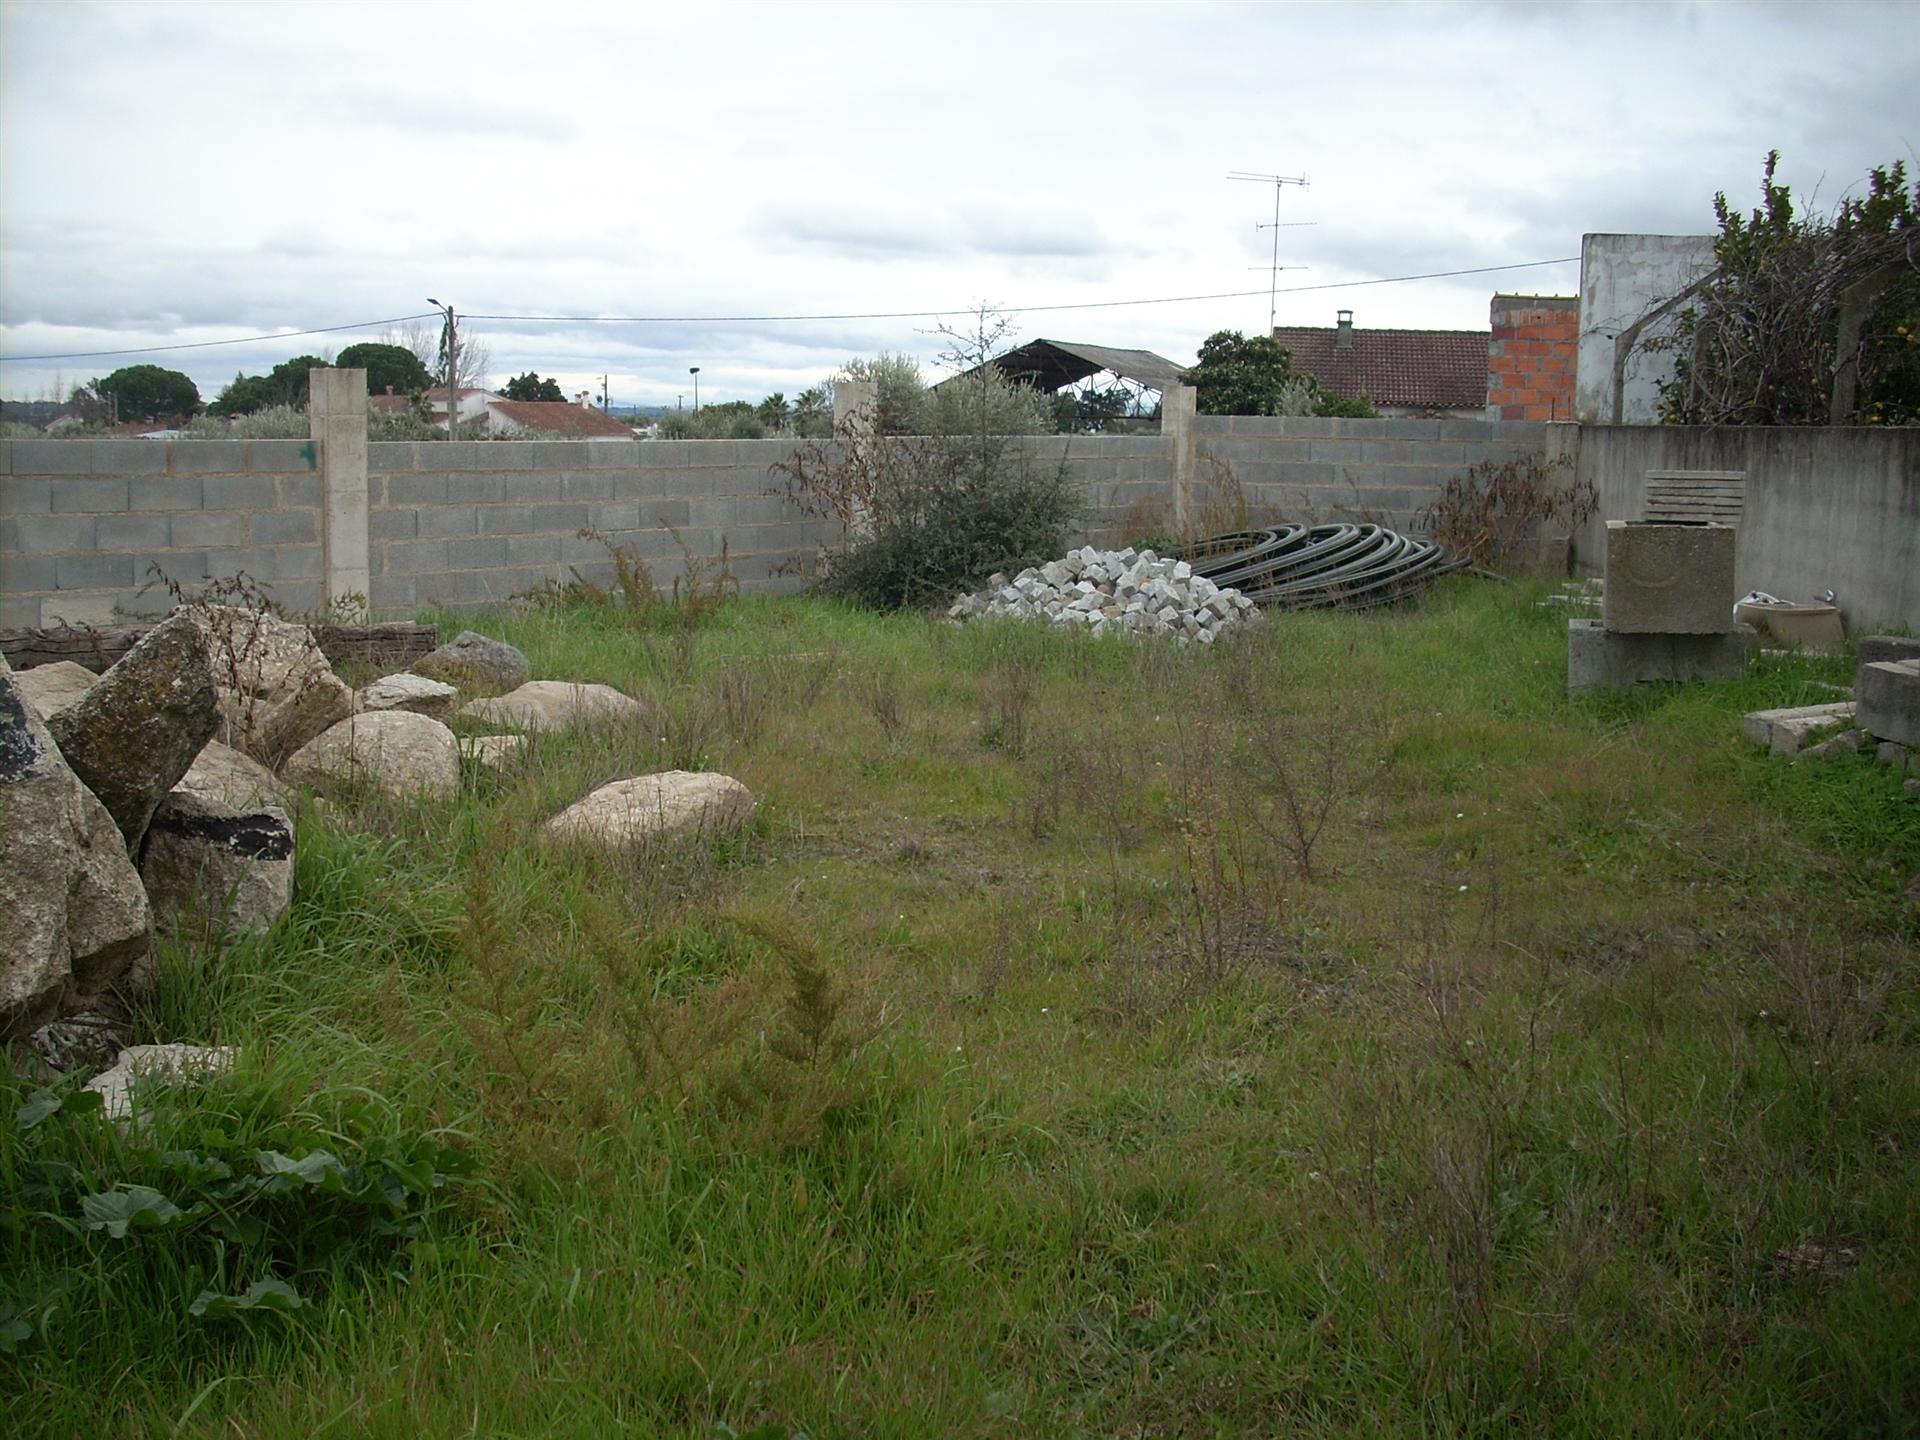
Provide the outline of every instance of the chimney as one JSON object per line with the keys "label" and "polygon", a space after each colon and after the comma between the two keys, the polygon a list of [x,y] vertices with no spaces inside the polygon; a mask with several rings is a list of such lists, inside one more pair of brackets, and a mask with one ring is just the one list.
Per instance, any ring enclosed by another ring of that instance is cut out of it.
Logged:
{"label": "chimney", "polygon": [[1353,338],[1353,313],[1350,309],[1337,310],[1336,348],[1347,349],[1352,348]]}
{"label": "chimney", "polygon": [[395,395],[395,387],[392,383],[385,386],[385,393],[389,396]]}
{"label": "chimney", "polygon": [[590,391],[584,389],[576,393],[576,402],[583,408],[590,408]]}

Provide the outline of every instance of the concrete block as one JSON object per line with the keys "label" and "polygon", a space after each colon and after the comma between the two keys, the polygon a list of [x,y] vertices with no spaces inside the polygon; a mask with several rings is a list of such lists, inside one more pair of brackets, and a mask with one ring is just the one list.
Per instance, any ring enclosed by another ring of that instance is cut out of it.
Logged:
{"label": "concrete block", "polygon": [[323,504],[321,476],[317,473],[308,475],[281,475],[276,478],[277,506],[283,509],[321,509]]}
{"label": "concrete block", "polygon": [[411,612],[417,603],[417,578],[412,575],[377,575],[372,578],[369,602],[376,613],[388,614],[400,611]]}
{"label": "concrete block", "polygon": [[319,453],[314,441],[286,438],[250,441],[248,455],[248,468],[251,472],[284,474],[306,472],[317,472],[319,465]]}
{"label": "concrete block", "polygon": [[156,475],[152,477],[131,478],[128,482],[128,508],[132,511],[199,511],[203,505],[204,482],[201,476]]}
{"label": "concrete block", "polygon": [[106,513],[123,512],[128,509],[129,482],[125,479],[91,478],[69,478],[52,485],[51,508],[56,513]]}
{"label": "concrete block", "polygon": [[641,524],[662,527],[684,528],[692,523],[692,502],[685,500],[656,500],[651,502],[639,504],[637,508]]}
{"label": "concrete block", "polygon": [[506,504],[479,507],[477,511],[479,533],[486,535],[506,534],[510,535],[525,534],[533,529],[531,506]]}
{"label": "concrete block", "polygon": [[49,516],[23,515],[17,519],[18,538],[21,548],[28,552],[49,554],[90,551],[94,549],[97,520],[92,516],[66,515]]}
{"label": "concrete block", "polygon": [[172,443],[172,469],[177,474],[243,474],[247,472],[247,442],[234,440],[184,440]]}
{"label": "concrete block", "polygon": [[1907,767],[1914,752],[1907,746],[1895,741],[1882,741],[1877,748],[1877,758],[1883,763],[1903,769]]}
{"label": "concrete block", "polygon": [[1779,753],[1793,755],[1819,734],[1847,725],[1852,719],[1855,707],[1851,701],[1778,709],[1747,714],[1743,719],[1743,730],[1748,740]]}
{"label": "concrete block", "polygon": [[173,544],[168,516],[164,514],[103,515],[96,521],[95,544],[101,551],[143,550],[166,550]]}
{"label": "concrete block", "polygon": [[40,596],[6,594],[0,596],[0,628],[38,628],[42,623],[42,601]]}
{"label": "concrete block", "polygon": [[609,471],[592,472],[571,472],[561,474],[559,492],[562,498],[568,500],[601,500],[610,498],[614,493],[614,477]]}
{"label": "concrete block", "polygon": [[[468,503],[475,504],[498,503],[506,499],[506,477],[498,472],[468,471],[450,473],[446,478],[446,498],[449,503]],[[509,442],[490,442],[503,445]]]}
{"label": "concrete block", "polygon": [[421,443],[416,449],[415,460],[419,470],[446,472],[486,468],[482,453],[495,448],[495,442],[461,441]]}
{"label": "concrete block", "polygon": [[1920,660],[1875,662],[1858,668],[1855,679],[1856,720],[1859,727],[1880,740],[1891,741],[1910,747],[1920,746]]}
{"label": "concrete block", "polygon": [[612,502],[591,506],[592,525],[606,533],[612,533],[640,528],[642,508],[638,502]]}
{"label": "concrete block", "polygon": [[448,562],[450,567],[457,569],[473,569],[499,566],[507,563],[508,543],[506,537],[476,537],[449,541],[448,547]]}
{"label": "concrete block", "polygon": [[374,540],[411,539],[418,533],[417,512],[411,508],[403,509],[381,509],[371,511],[369,515],[369,536]]}
{"label": "concrete block", "polygon": [[643,441],[602,440],[586,443],[588,467],[594,469],[624,470],[639,467]]}
{"label": "concrete block", "polygon": [[104,589],[132,586],[135,576],[135,563],[133,557],[124,555],[97,555],[69,555],[57,557],[55,564],[56,586],[60,589]]}
{"label": "concrete block", "polygon": [[77,475],[89,473],[91,469],[88,442],[75,440],[38,440],[25,439],[10,442],[12,473],[18,475]]}
{"label": "concrete block", "polygon": [[248,541],[248,516],[242,512],[196,512],[175,513],[171,518],[173,543],[182,547],[219,548],[245,545]]}
{"label": "concrete block", "polygon": [[1576,619],[1569,621],[1568,686],[1570,694],[1651,682],[1731,679],[1742,674],[1758,649],[1758,633],[1743,625],[1723,634],[1639,634],[1608,631],[1600,620]]}
{"label": "concrete block", "polygon": [[0,588],[8,592],[46,591],[56,588],[55,568],[57,563],[55,557],[48,555],[7,553],[0,555]]}
{"label": "concrete block", "polygon": [[558,535],[513,535],[506,538],[506,563],[512,566],[551,566],[561,562],[562,540]]}
{"label": "concrete block", "polygon": [[545,504],[532,507],[532,529],[537,532],[554,531],[574,532],[590,523],[592,509],[585,503],[567,504]]}
{"label": "concrete block", "polygon": [[408,473],[393,473],[385,477],[385,490],[387,505],[395,507],[409,505],[446,503],[448,496],[448,477],[443,473]]}
{"label": "concrete block", "polygon": [[49,626],[108,626],[120,623],[116,592],[109,590],[65,592],[41,597],[42,624]]}
{"label": "concrete block", "polygon": [[317,512],[310,510],[275,511],[260,511],[253,515],[251,537],[256,545],[316,544],[319,537]]}
{"label": "concrete block", "polygon": [[1724,525],[1608,521],[1603,619],[1606,630],[1619,634],[1676,635],[1726,634],[1733,630],[1735,529]]}
{"label": "concrete block", "polygon": [[587,468],[590,463],[589,452],[593,446],[588,441],[549,441],[529,443],[534,469],[544,471],[566,471]]}
{"label": "concrete block", "polygon": [[1920,636],[1871,635],[1859,638],[1856,647],[1856,658],[1859,665],[1920,659]]}
{"label": "concrete block", "polygon": [[14,515],[23,514],[42,514],[50,511],[52,482],[45,479],[22,478],[9,476],[0,480],[0,514]]}
{"label": "concrete block", "polygon": [[423,574],[444,571],[447,567],[447,541],[412,542],[385,545],[385,574]]}
{"label": "concrete block", "polygon": [[0,439],[0,476],[10,475],[12,471],[12,440]]}
{"label": "concrete block", "polygon": [[477,533],[479,521],[475,506],[467,504],[450,504],[443,506],[423,507],[417,511],[417,533],[421,539],[471,536]]}
{"label": "concrete block", "polygon": [[169,467],[170,442],[142,440],[107,440],[83,443],[89,457],[91,472],[96,475],[123,476],[165,473]]}
{"label": "concrete block", "polygon": [[294,616],[319,611],[321,604],[319,579],[282,579],[271,585],[271,596],[277,606]]}
{"label": "concrete block", "polygon": [[208,475],[202,480],[203,504],[209,510],[272,510],[277,502],[275,483],[271,476],[255,475]]}

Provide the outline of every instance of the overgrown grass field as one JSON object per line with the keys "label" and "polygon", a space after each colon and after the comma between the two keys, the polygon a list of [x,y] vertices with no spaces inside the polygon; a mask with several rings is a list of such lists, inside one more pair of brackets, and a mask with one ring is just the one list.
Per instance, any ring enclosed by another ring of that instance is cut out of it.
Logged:
{"label": "overgrown grass field", "polygon": [[[348,793],[301,809],[295,908],[270,936],[217,951],[173,947],[139,1038],[241,1046],[232,1080],[151,1099],[148,1121],[124,1133],[23,1087],[3,1102],[5,1429],[24,1436],[660,1436],[1905,1435],[1920,1427],[1920,808],[1867,759],[1788,764],[1740,739],[1743,710],[1830,699],[1844,661],[1764,661],[1746,681],[1567,699],[1564,616],[1528,589],[1457,579],[1391,613],[1278,615],[1238,642],[1191,649],[858,612],[818,601],[734,602],[698,624],[633,626],[617,606],[482,617],[547,676],[616,684],[656,707],[647,727],[540,739],[519,771],[470,777],[458,801],[406,805]],[[601,782],[655,768],[723,769],[760,797],[748,831],[714,844],[612,857],[539,845],[539,823]]]}

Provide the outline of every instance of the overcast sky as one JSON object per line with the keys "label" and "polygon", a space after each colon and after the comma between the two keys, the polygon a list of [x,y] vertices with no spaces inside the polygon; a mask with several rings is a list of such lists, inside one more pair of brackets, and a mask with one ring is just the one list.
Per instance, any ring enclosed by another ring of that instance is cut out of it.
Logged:
{"label": "overcast sky", "polygon": [[[454,304],[491,350],[497,379],[529,369],[633,403],[674,403],[698,364],[702,401],[799,392],[857,354],[940,351],[934,319],[515,321],[479,317],[759,317],[1027,307],[1256,291],[1238,298],[1015,314],[1020,335],[1144,347],[1186,362],[1209,332],[1267,324],[1274,189],[1226,179],[1232,169],[1307,176],[1311,186],[1282,190],[1281,265],[1279,324],[1329,324],[1347,306],[1360,326],[1485,328],[1492,292],[1576,293],[1575,264],[1338,290],[1352,282],[1577,256],[1583,231],[1708,232],[1715,190],[1751,206],[1765,150],[1782,150],[1782,178],[1829,203],[1881,165],[1920,149],[1920,4],[1892,4],[800,5],[78,4],[7,0],[0,7],[0,395],[33,399],[128,363],[184,369],[208,399],[235,373],[377,337],[383,328],[289,339],[286,332],[423,314],[428,295]],[[10,358],[213,340],[268,332],[274,341],[150,354],[45,360]]]}

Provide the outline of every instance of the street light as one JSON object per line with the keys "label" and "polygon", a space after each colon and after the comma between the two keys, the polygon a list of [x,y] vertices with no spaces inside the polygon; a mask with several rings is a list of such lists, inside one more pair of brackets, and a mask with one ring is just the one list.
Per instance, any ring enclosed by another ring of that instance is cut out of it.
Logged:
{"label": "street light", "polygon": [[697,415],[699,407],[698,377],[701,367],[697,366],[691,366],[688,371],[693,378],[694,394],[694,411]]}
{"label": "street light", "polygon": [[454,308],[449,304],[445,305],[432,297],[428,297],[428,303],[445,312],[446,326],[445,354],[446,358],[447,434],[448,441],[454,440],[457,404],[456,380],[457,376],[457,343]]}

